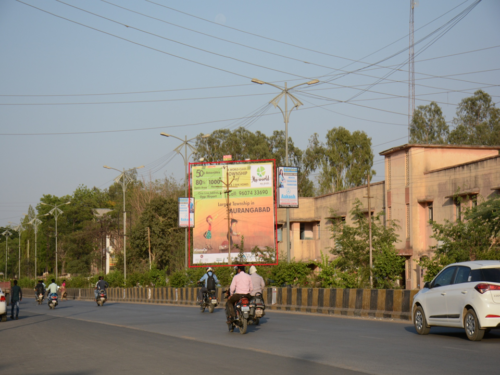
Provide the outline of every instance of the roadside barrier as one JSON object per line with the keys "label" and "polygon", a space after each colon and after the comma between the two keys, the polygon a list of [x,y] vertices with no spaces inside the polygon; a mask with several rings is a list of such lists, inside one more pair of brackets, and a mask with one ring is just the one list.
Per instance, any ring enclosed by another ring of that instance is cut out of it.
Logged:
{"label": "roadside barrier", "polygon": [[[411,309],[413,297],[419,290],[352,289],[291,288],[277,288],[271,287],[264,290],[263,295],[267,308],[272,310],[360,317],[368,317],[386,319],[411,320]],[[198,288],[159,288],[138,287],[134,288],[111,288],[107,289],[108,302],[133,302],[163,304],[196,305],[196,299]],[[67,288],[67,299],[84,300],[94,300],[94,288]],[[34,291],[30,289],[23,289],[23,296],[34,297]],[[224,300],[222,294],[222,288],[217,288],[217,297],[223,306]]]}

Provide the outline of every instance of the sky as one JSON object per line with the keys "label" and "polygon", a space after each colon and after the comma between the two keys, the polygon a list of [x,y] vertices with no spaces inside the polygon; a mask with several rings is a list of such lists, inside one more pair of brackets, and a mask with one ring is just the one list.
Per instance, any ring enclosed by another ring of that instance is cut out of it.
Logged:
{"label": "sky", "polygon": [[[322,141],[330,129],[341,126],[366,132],[374,144],[376,181],[384,180],[383,159],[378,152],[406,143],[408,131],[408,57],[410,0],[297,1],[293,0],[252,1],[200,0],[177,2],[166,0],[0,0],[0,153],[3,162],[0,183],[0,226],[18,222],[30,204],[35,206],[44,194],[60,196],[70,194],[81,184],[91,187],[107,188],[118,172],[102,168],[105,164],[118,169],[144,166],[139,175],[159,179],[169,176],[182,180],[184,165],[181,156],[170,157],[179,140],[160,136],[160,132],[191,138],[223,128],[234,129],[241,126],[270,135],[275,130],[285,130],[280,110],[266,105],[280,91],[270,86],[251,83],[252,78],[288,87],[319,78],[320,84],[299,87],[295,93],[304,105],[290,115],[289,133],[296,146],[306,150],[310,136],[317,132]],[[458,102],[480,88],[489,93],[496,104],[500,102],[500,0],[483,0],[462,19],[457,17],[476,0],[420,0],[414,11],[416,106],[438,102],[451,126]]]}

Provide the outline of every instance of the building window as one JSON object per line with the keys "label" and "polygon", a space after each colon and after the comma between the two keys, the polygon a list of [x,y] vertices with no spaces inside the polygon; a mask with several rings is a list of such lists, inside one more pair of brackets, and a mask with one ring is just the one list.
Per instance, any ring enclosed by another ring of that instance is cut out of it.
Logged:
{"label": "building window", "polygon": [[457,221],[461,221],[461,202],[457,200],[456,203],[456,219]]}
{"label": "building window", "polygon": [[434,220],[433,217],[433,203],[429,203],[428,206],[428,215],[429,221],[433,221]]}
{"label": "building window", "polygon": [[282,242],[283,241],[282,236],[283,232],[283,228],[281,225],[279,228],[278,226],[277,233],[277,238],[278,242]]}
{"label": "building window", "polygon": [[406,239],[409,239],[410,237],[410,212],[409,205],[406,205]]}
{"label": "building window", "polygon": [[300,239],[303,240],[312,240],[313,238],[313,223],[300,223]]}

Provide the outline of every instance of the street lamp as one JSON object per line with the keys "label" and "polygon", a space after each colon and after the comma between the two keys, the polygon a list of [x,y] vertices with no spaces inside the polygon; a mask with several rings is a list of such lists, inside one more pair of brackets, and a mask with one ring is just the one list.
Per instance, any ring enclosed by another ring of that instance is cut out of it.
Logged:
{"label": "street lamp", "polygon": [[131,178],[127,174],[127,172],[138,169],[144,168],[144,165],[126,170],[124,167],[122,172],[118,169],[110,167],[105,165],[104,168],[108,169],[117,170],[121,174],[113,180],[122,185],[123,197],[123,232],[124,266],[124,281],[126,286],[126,205],[125,207],[126,202],[125,200],[127,184],[131,182]]}
{"label": "street lamp", "polygon": [[46,214],[42,216],[46,216],[53,215],[55,219],[55,237],[56,241],[55,246],[55,258],[56,262],[55,277],[57,282],[58,274],[58,218],[63,212],[59,207],[70,204],[71,203],[70,201],[65,203],[57,205],[53,205],[42,202],[41,203],[41,204],[53,207],[47,214]]}
{"label": "street lamp", "polygon": [[6,238],[6,247],[5,264],[5,275],[4,279],[7,278],[7,273],[8,267],[7,269],[8,259],[8,239],[12,234],[8,229],[2,233]]}
{"label": "street lamp", "polygon": [[29,221],[28,224],[33,226],[34,227],[35,237],[35,280],[37,276],[37,236],[38,226],[43,222],[37,218],[39,217],[36,217]]}
{"label": "street lamp", "polygon": [[[21,232],[25,229],[22,225],[22,222],[20,222],[20,223],[16,228],[15,226],[14,230],[18,231],[19,235],[19,250],[18,269],[18,279],[22,278],[21,277],[20,271],[21,271]],[[26,214],[22,214],[25,216],[26,216]]]}
{"label": "street lamp", "polygon": [[[268,103],[273,104],[274,108],[279,108],[283,115],[285,126],[285,156],[286,154],[285,166],[289,166],[288,145],[288,128],[289,118],[292,110],[304,104],[289,91],[301,85],[311,85],[319,83],[319,80],[315,79],[310,81],[298,84],[290,88],[287,87],[287,82],[285,82],[284,88],[277,85],[254,78],[251,81],[260,85],[265,84],[269,85],[281,90],[281,93],[279,94]],[[290,239],[290,231],[289,208],[286,208],[286,239],[287,257],[289,263],[291,258]],[[285,106],[284,111],[278,104],[283,96],[285,99]],[[288,98],[289,96],[294,105],[288,112]]]}
{"label": "street lamp", "polygon": [[[166,137],[172,137],[177,139],[183,142],[179,146],[174,149],[178,154],[182,156],[184,160],[185,172],[185,195],[187,198],[188,168],[188,163],[189,159],[193,153],[197,152],[196,148],[188,143],[198,137],[194,137],[188,140],[186,135],[184,140],[178,137],[177,137],[163,132],[159,134]],[[188,249],[187,251],[188,243],[188,228],[185,228],[185,269],[189,268],[188,267]],[[211,136],[211,134],[207,134],[202,136],[202,138],[207,138]],[[191,152],[188,157],[187,152],[189,146]],[[181,150],[184,145],[184,155],[182,155]],[[202,162],[205,158],[200,158],[199,161]]]}

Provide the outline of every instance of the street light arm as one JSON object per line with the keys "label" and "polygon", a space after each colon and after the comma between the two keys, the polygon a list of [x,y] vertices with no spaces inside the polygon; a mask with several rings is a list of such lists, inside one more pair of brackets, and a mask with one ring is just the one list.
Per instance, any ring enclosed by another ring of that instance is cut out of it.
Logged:
{"label": "street light arm", "polygon": [[121,173],[122,173],[122,171],[115,168],[110,167],[105,165],[104,167],[103,165],[104,168],[109,169],[115,170]]}
{"label": "street light arm", "polygon": [[266,84],[274,87],[282,91],[284,91],[284,88],[279,86],[272,83],[262,81],[255,79],[253,79],[252,82],[260,84]]}
{"label": "street light arm", "polygon": [[172,137],[177,139],[183,142],[185,142],[185,140],[173,135],[165,133],[160,133],[160,135],[167,137]]}

